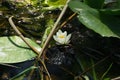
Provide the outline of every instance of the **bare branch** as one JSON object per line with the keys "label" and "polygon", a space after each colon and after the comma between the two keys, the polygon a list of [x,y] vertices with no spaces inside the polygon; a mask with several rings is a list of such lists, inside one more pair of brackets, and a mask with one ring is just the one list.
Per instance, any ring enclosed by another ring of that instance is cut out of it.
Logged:
{"label": "bare branch", "polygon": [[18,35],[19,36],[20,36],[23,41],[34,51],[38,56],[39,52],[39,51],[32,46],[26,41],[24,36],[22,34],[16,27],[12,19],[13,17],[12,15],[9,19],[9,22],[11,26],[15,31]]}

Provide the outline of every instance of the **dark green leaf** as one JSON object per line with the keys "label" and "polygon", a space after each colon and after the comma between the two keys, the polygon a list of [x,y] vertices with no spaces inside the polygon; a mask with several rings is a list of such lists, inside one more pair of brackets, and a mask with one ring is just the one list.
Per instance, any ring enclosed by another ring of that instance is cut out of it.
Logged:
{"label": "dark green leaf", "polygon": [[88,5],[93,8],[100,9],[102,8],[105,0],[84,0],[84,2]]}
{"label": "dark green leaf", "polygon": [[116,0],[117,4],[117,8],[120,8],[120,0]]}
{"label": "dark green leaf", "polygon": [[97,15],[99,14],[97,10],[92,8],[85,4],[79,1],[70,1],[68,4],[71,9],[75,12],[79,14],[80,12],[80,10],[85,10],[95,15],[95,16],[99,16]]}
{"label": "dark green leaf", "polygon": [[[100,14],[100,19],[103,23],[107,25],[110,30],[117,35],[118,38],[118,35],[120,39],[120,21],[119,17],[114,16],[110,15]],[[113,37],[115,37],[114,35]]]}
{"label": "dark green leaf", "polygon": [[100,13],[104,14],[113,15],[120,15],[120,9],[100,9]]}
{"label": "dark green leaf", "polygon": [[[69,4],[70,8],[75,12],[79,14],[78,18],[80,22],[84,24],[85,26],[94,31],[97,33],[98,33],[103,36],[110,37],[119,37],[120,35],[120,29],[119,25],[120,27],[120,22],[118,18],[112,17],[111,15],[107,15],[107,17],[104,13],[104,15],[100,13],[95,9],[91,8],[85,4],[79,1],[70,1]],[[114,20],[115,22],[112,21]]]}
{"label": "dark green leaf", "polygon": [[93,30],[97,33],[102,34],[100,35],[110,37],[110,36],[119,37],[114,33],[113,33],[111,29],[105,24],[103,23],[97,18],[95,16],[84,10],[81,10],[79,15],[78,18],[85,26]]}

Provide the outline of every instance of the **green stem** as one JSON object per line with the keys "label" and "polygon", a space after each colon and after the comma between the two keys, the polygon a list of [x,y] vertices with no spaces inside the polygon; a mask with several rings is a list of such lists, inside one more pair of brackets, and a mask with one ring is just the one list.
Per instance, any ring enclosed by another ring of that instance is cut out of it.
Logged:
{"label": "green stem", "polygon": [[23,71],[17,75],[10,79],[11,80],[13,80],[18,77],[22,75],[28,71],[34,69],[38,68],[34,66],[32,66],[28,68]]}
{"label": "green stem", "polygon": [[113,64],[112,62],[106,71],[105,71],[100,80],[103,80],[105,76],[111,68]]}
{"label": "green stem", "polygon": [[[97,75],[96,74],[95,67],[92,68],[93,79],[96,80],[97,80]],[[94,65],[94,62],[92,58],[91,61],[92,65]]]}

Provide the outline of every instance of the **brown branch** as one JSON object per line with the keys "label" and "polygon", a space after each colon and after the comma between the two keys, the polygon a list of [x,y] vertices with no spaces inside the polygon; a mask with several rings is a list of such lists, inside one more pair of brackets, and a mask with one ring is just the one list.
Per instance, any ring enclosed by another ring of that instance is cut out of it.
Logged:
{"label": "brown branch", "polygon": [[70,17],[61,24],[60,27],[61,28],[73,18],[77,15],[77,13],[73,13]]}
{"label": "brown branch", "polygon": [[12,15],[9,19],[9,22],[11,26],[15,31],[18,35],[19,37],[20,35],[20,38],[33,50],[38,56],[39,52],[39,51],[32,46],[26,41],[24,36],[22,34],[16,27],[12,19],[13,17]]}

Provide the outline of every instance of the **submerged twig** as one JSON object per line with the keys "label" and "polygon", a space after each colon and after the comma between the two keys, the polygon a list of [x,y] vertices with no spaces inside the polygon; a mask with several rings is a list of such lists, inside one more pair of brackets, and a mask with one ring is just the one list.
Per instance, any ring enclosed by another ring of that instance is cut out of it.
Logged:
{"label": "submerged twig", "polygon": [[95,64],[90,67],[80,74],[80,76],[84,75],[84,74],[99,64],[110,57],[112,55],[110,54],[111,55],[107,56],[99,61]]}
{"label": "submerged twig", "polygon": [[5,24],[5,20],[4,22],[1,23],[3,24],[0,24],[0,28],[1,27]]}
{"label": "submerged twig", "polygon": [[77,15],[77,13],[73,13],[69,18],[68,16],[68,19],[63,22],[60,26],[61,29],[65,24],[66,24],[73,18]]}
{"label": "submerged twig", "polygon": [[21,68],[13,65],[12,65],[4,63],[0,63],[0,65],[11,67],[16,68]]}
{"label": "submerged twig", "polygon": [[69,74],[74,77],[77,76],[75,74],[71,72],[67,69],[63,67],[60,67],[60,68]]}

